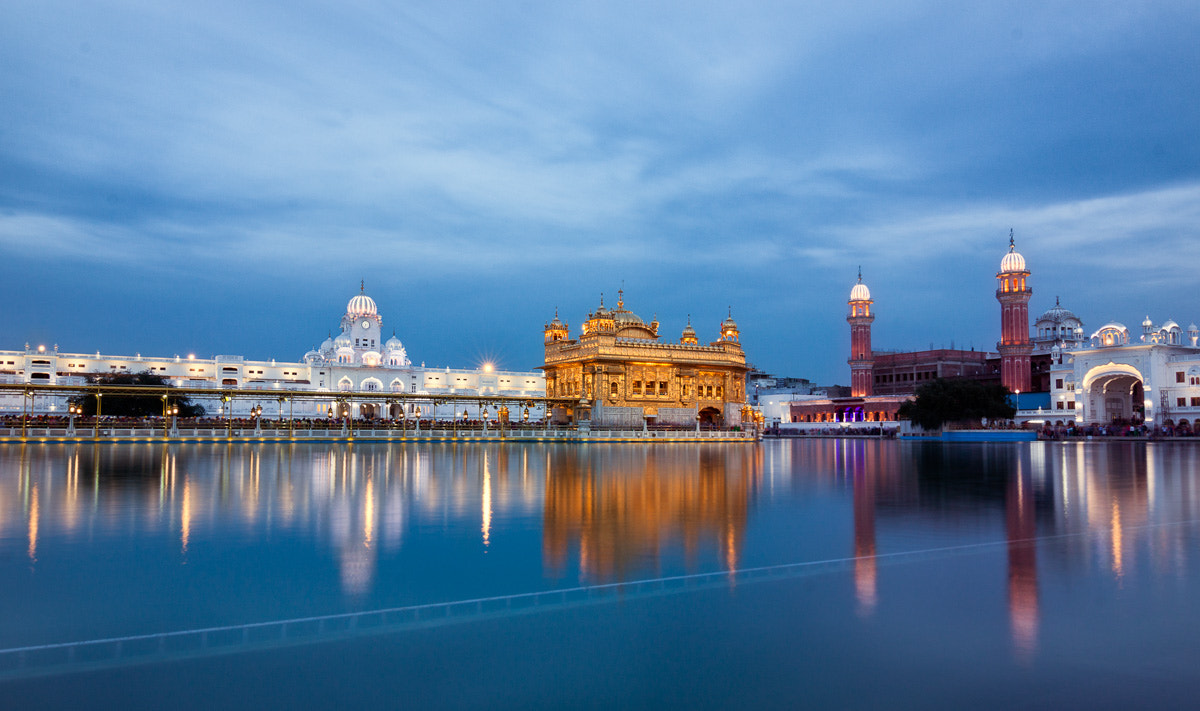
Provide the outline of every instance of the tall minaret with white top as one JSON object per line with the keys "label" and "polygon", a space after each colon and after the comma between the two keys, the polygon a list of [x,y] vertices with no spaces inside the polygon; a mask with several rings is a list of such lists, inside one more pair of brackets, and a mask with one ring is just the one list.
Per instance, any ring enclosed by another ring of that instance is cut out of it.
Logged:
{"label": "tall minaret with white top", "polygon": [[1033,292],[1026,282],[1029,275],[1023,256],[1015,250],[1015,242],[1010,229],[1010,248],[1003,258],[997,278],[999,282],[996,297],[1000,303],[1002,320],[1001,339],[997,345],[1001,358],[1001,383],[1014,393],[1029,392],[1031,388],[1031,356],[1033,348],[1029,335],[1028,304]]}
{"label": "tall minaret with white top", "polygon": [[874,317],[871,312],[872,301],[868,287],[862,283],[862,275],[860,266],[857,282],[851,290],[849,302],[850,311],[847,320],[851,327],[851,356],[848,361],[851,368],[851,396],[856,397],[866,397],[873,394],[873,356],[871,342],[871,327]]}

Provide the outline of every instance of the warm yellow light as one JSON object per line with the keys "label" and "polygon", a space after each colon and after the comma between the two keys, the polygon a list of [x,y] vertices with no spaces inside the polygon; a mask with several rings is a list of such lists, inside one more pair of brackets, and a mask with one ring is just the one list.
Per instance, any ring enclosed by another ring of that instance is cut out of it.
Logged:
{"label": "warm yellow light", "polygon": [[39,345],[38,348],[38,352],[40,353],[44,353],[45,351],[45,346],[43,345]]}
{"label": "warm yellow light", "polygon": [[483,370],[485,373],[489,373],[493,372],[494,368],[494,364],[490,362],[485,362],[483,365]]}

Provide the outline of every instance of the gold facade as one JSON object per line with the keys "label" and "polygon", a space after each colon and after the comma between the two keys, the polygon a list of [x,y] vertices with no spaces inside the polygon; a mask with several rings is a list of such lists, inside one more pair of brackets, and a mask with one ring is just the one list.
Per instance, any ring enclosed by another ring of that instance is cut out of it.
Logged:
{"label": "gold facade", "polygon": [[690,321],[677,342],[662,341],[657,320],[647,323],[624,308],[623,293],[615,309],[608,309],[603,304],[586,318],[579,339],[570,339],[569,327],[557,317],[545,326],[545,375],[547,397],[579,398],[580,404],[566,413],[581,420],[592,418],[599,424],[615,424],[618,417],[681,425],[694,423],[698,416],[704,421],[729,425],[739,424],[746,401],[745,388],[746,361],[737,325],[730,315],[721,325],[719,339],[701,346]]}

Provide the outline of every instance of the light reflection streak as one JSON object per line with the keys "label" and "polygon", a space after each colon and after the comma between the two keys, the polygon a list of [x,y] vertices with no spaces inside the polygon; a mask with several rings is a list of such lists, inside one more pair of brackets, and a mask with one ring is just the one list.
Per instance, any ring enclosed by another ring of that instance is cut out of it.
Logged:
{"label": "light reflection streak", "polygon": [[30,501],[30,509],[28,527],[28,556],[31,562],[37,562],[37,550],[39,519],[39,508],[38,487],[35,483],[31,488]]}
{"label": "light reflection streak", "polygon": [[491,480],[488,455],[485,451],[483,458],[482,505],[482,521],[481,525],[483,546],[487,547],[489,544],[492,512],[491,489]]}

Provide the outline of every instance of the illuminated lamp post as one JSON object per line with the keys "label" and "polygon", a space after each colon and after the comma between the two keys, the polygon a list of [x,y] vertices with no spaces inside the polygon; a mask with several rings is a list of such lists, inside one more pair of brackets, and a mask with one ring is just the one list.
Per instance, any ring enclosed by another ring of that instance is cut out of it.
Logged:
{"label": "illuminated lamp post", "polygon": [[261,427],[261,420],[262,408],[260,403],[250,409],[250,414],[255,424],[254,433],[256,436],[262,434]]}
{"label": "illuminated lamp post", "polygon": [[227,439],[232,439],[232,395],[223,395],[220,400],[224,403],[223,407],[227,422]]}
{"label": "illuminated lamp post", "polygon": [[81,407],[72,403],[68,405],[69,421],[67,432],[67,436],[72,437],[76,436],[75,423],[75,416],[81,413]]}
{"label": "illuminated lamp post", "polygon": [[417,405],[414,410],[415,422],[415,433],[419,433],[420,429],[421,407]]}
{"label": "illuminated lamp post", "polygon": [[95,394],[96,402],[96,408],[93,425],[93,439],[98,439],[99,435],[98,425],[99,425],[101,410],[101,401],[102,395],[98,390]]}

